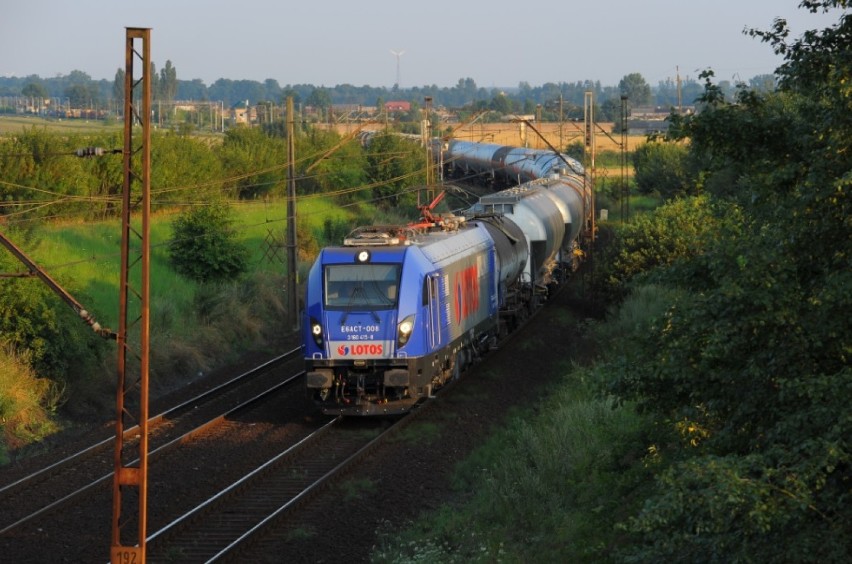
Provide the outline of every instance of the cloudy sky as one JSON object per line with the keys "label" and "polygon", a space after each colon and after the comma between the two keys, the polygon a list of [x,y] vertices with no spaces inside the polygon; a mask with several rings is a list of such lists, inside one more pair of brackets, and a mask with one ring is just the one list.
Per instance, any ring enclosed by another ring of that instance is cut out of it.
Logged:
{"label": "cloudy sky", "polygon": [[398,77],[402,88],[427,85],[454,86],[461,78],[472,78],[478,86],[493,87],[596,80],[615,86],[624,75],[638,71],[651,85],[676,76],[696,78],[701,69],[712,68],[718,80],[742,80],[773,71],[781,62],[768,45],[744,35],[743,28],[769,29],[777,16],[787,20],[796,36],[806,29],[824,27],[837,21],[839,12],[817,16],[798,8],[799,0],[574,0],[519,2],[492,0],[372,1],[334,0],[289,2],[278,0],[225,1],[217,0],[40,0],[36,2],[7,2],[0,14],[0,76],[53,76],[79,69],[95,79],[113,79],[117,68],[124,66],[125,27],[151,27],[151,54],[157,70],[171,59],[180,80],[200,79],[209,85],[219,78],[259,80],[276,79],[282,87],[289,84],[393,86]]}

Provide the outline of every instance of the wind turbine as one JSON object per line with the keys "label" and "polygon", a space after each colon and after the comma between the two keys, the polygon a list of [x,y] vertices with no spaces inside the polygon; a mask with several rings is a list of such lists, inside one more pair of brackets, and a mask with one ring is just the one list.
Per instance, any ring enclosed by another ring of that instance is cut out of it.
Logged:
{"label": "wind turbine", "polygon": [[396,69],[396,88],[399,89],[400,85],[400,58],[405,52],[404,50],[398,51],[391,50],[390,52],[396,57],[397,64]]}

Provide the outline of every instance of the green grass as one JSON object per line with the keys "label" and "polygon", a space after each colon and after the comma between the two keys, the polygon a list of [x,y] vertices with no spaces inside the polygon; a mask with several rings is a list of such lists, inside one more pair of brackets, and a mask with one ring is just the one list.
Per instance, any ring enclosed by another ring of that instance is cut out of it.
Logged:
{"label": "green grass", "polygon": [[361,479],[350,479],[343,482],[337,487],[343,492],[342,501],[354,501],[362,499],[367,496],[374,494],[377,490],[377,485],[374,480],[367,478]]}
{"label": "green grass", "polygon": [[[37,233],[41,241],[37,248],[27,251],[36,262],[70,291],[79,302],[91,312],[102,325],[115,329],[118,321],[121,237],[121,226],[119,220],[87,223],[72,223],[42,226]],[[278,273],[283,273],[286,256],[283,247],[278,249],[277,257],[272,257],[267,239],[271,233],[280,243],[284,241],[286,225],[286,202],[269,203],[240,203],[233,205],[234,225],[250,254],[250,270]],[[151,261],[150,297],[153,310],[157,304],[167,304],[170,310],[181,312],[190,308],[197,287],[196,283],[180,276],[168,265],[167,244],[172,235],[171,223],[175,213],[153,214],[150,227]],[[297,212],[307,223],[312,231],[321,232],[323,220],[327,217],[347,217],[349,211],[332,206],[328,200],[316,198],[298,203]],[[152,320],[156,320],[157,312],[152,310]],[[138,265],[132,272],[139,272]],[[138,281],[134,287],[140,288]]]}
{"label": "green grass", "polygon": [[[657,196],[631,195],[628,200],[625,209],[626,215],[631,218],[655,209],[663,204],[661,198]],[[622,203],[619,199],[600,193],[599,193],[596,199],[596,208],[599,210],[604,209],[608,209],[608,217],[607,222],[622,222],[622,216],[621,209]],[[598,211],[598,217],[595,219],[600,219],[600,211]]]}
{"label": "green grass", "polygon": [[115,120],[107,121],[72,119],[47,119],[33,116],[1,115],[0,120],[0,135],[11,133],[18,133],[23,130],[34,127],[43,128],[51,132],[68,134],[73,133],[93,133],[115,131],[121,131],[123,127],[123,122]]}
{"label": "green grass", "polygon": [[441,428],[438,424],[431,422],[414,422],[405,428],[395,437],[394,442],[399,442],[413,444],[426,444],[434,442],[440,438],[441,432]]}
{"label": "green grass", "polygon": [[511,411],[506,424],[456,467],[452,483],[461,500],[421,517],[415,523],[384,524],[378,529],[379,541],[372,555],[372,562],[607,562],[620,541],[616,524],[626,519],[634,508],[637,488],[648,482],[647,471],[639,461],[645,457],[650,427],[649,421],[628,406],[613,407],[608,399],[597,396],[600,377],[595,367],[580,367],[564,361],[552,367],[555,376],[547,397],[535,409],[521,408]]}
{"label": "green grass", "polygon": [[[176,212],[153,213],[150,228],[150,310],[152,390],[166,391],[229,360],[251,347],[260,349],[276,346],[282,333],[285,307],[281,291],[285,254],[271,261],[268,257],[270,229],[283,242],[286,213],[286,202],[233,204],[234,226],[250,254],[248,275],[233,283],[203,286],[177,274],[168,263],[167,243],[172,236],[172,223]],[[87,310],[105,328],[118,331],[121,234],[120,219],[88,222],[41,223],[32,233],[16,241],[26,254]],[[33,373],[26,361],[11,351],[0,351],[0,465],[9,461],[8,452],[39,441],[59,428],[53,417],[62,402],[72,415],[104,409],[104,393],[115,367],[105,367],[104,373],[72,373],[64,388]],[[315,240],[326,217],[347,218],[351,212],[332,206],[327,199],[315,198],[299,203],[300,224]],[[140,301],[134,294],[142,291],[138,234],[133,233],[131,259],[137,262],[131,269],[128,328],[132,335],[138,328]],[[141,231],[141,220],[134,217],[134,230]],[[25,284],[39,281],[23,280]]]}

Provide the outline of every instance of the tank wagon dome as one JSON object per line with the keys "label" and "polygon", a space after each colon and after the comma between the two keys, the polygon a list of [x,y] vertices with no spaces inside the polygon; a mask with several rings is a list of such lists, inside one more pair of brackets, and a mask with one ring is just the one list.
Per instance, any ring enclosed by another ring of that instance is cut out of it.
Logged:
{"label": "tank wagon dome", "polygon": [[590,206],[590,202],[584,195],[585,190],[581,181],[572,177],[555,177],[542,181],[538,184],[552,199],[562,215],[565,228],[564,238],[561,243],[563,248],[567,248],[576,240],[579,235],[586,217],[585,211]]}
{"label": "tank wagon dome", "polygon": [[529,245],[530,266],[529,275],[538,279],[539,274],[546,270],[545,265],[553,261],[561,246],[565,232],[565,225],[563,215],[554,199],[539,185],[529,183],[482,197],[470,211],[474,214],[497,214],[506,217],[516,224],[524,234]]}

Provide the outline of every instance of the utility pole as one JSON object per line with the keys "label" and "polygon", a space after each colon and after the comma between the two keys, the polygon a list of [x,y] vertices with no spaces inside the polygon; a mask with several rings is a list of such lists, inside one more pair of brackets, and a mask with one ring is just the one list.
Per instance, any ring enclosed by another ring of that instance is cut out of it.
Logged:
{"label": "utility pole", "polygon": [[288,96],[286,101],[287,121],[288,165],[287,232],[288,269],[287,278],[287,304],[291,325],[294,331],[298,331],[300,326],[299,319],[297,290],[298,290],[297,239],[296,212],[295,145],[295,117],[293,96]]}
{"label": "utility pole", "polygon": [[682,115],[682,106],[681,85],[681,79],[679,73],[679,66],[676,66],[676,87],[677,95],[678,115]]}
{"label": "utility pole", "polygon": [[[113,564],[145,563],[146,557],[147,505],[148,412],[150,249],[150,196],[151,84],[150,28],[126,28],[123,173],[124,177],[122,219],[122,236],[118,343],[118,371],[116,401],[116,435],[114,459],[112,533],[110,559]],[[141,211],[141,231],[131,224],[131,212],[134,207]],[[135,423],[138,427],[138,441],[125,440],[125,432]],[[141,123],[141,144],[134,146],[134,123]],[[141,78],[134,80],[134,61],[140,59]],[[140,100],[134,100],[134,89],[141,84]],[[141,275],[131,275],[131,268],[141,265]],[[131,342],[138,339],[138,348],[132,347]],[[129,301],[134,298],[138,301],[131,308]],[[132,196],[134,185],[141,189]],[[141,42],[141,49],[135,46],[136,41]],[[138,281],[142,288],[133,288]],[[131,412],[138,409],[135,419]],[[131,257],[131,245],[136,249]],[[130,364],[137,359],[140,364]]]}
{"label": "utility pole", "polygon": [[621,95],[621,133],[620,170],[621,192],[621,222],[629,221],[629,185],[627,179],[627,113],[628,95]]}
{"label": "utility pole", "polygon": [[[425,148],[426,162],[426,178],[427,196],[426,201],[429,202],[434,199],[433,190],[434,179],[431,146],[431,122],[430,118],[432,103],[432,96],[424,97],[425,106],[424,110],[425,116],[423,121],[422,134],[423,143]],[[421,205],[418,197],[418,207]]]}
{"label": "utility pole", "polygon": [[563,138],[563,96],[560,92],[559,111],[559,149],[560,153],[566,150],[565,149]]}
{"label": "utility pole", "polygon": [[584,97],[584,119],[585,123],[584,148],[584,165],[585,169],[584,181],[590,184],[584,192],[591,194],[590,207],[589,212],[586,216],[590,218],[590,240],[594,245],[596,228],[595,191],[595,177],[596,173],[595,164],[596,151],[595,142],[594,119],[594,109],[593,92],[587,90]]}

